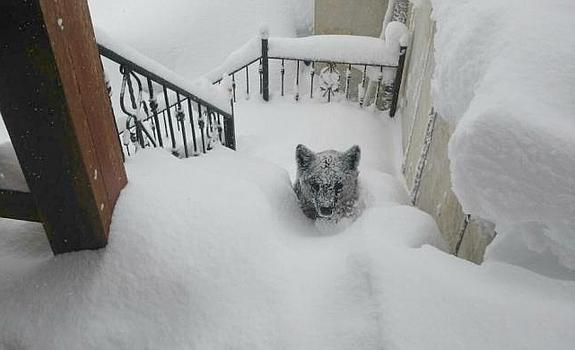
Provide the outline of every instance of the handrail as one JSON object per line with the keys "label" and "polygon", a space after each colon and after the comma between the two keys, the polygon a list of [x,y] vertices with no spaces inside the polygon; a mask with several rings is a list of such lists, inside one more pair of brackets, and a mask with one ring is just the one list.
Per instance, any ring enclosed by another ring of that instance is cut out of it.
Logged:
{"label": "handrail", "polygon": [[[371,104],[381,110],[389,110],[389,116],[394,118],[398,105],[398,101],[407,49],[408,34],[405,25],[397,22],[388,27],[390,34],[385,40],[377,38],[345,35],[321,35],[299,38],[290,38],[268,37],[267,29],[260,30],[260,46],[256,46],[257,41],[253,39],[231,54],[224,63],[204,76],[217,85],[222,81],[221,75],[226,75],[232,77],[232,96],[235,103],[238,82],[236,76],[245,71],[244,90],[247,98],[250,94],[250,77],[259,73],[259,93],[264,101],[269,101],[270,61],[279,62],[275,67],[279,69],[281,76],[281,96],[285,96],[286,86],[286,70],[294,69],[295,85],[292,90],[297,101],[301,95],[300,90],[304,83],[309,86],[309,98],[320,95],[329,102],[338,94],[349,100],[357,101],[362,108]],[[257,65],[256,69],[250,70],[251,65]],[[388,74],[391,70],[395,75]]]}
{"label": "handrail", "polygon": [[[119,107],[126,116],[126,127],[119,134],[124,147],[125,155],[130,155],[141,148],[171,146],[172,152],[180,156],[198,155],[213,149],[214,143],[219,142],[228,148],[235,149],[234,110],[231,98],[231,86],[222,88],[203,81],[188,82],[163,66],[126,45],[117,42],[96,28],[98,47],[101,55],[118,65],[122,80],[119,97]],[[164,101],[158,104],[158,98]],[[108,92],[113,92],[110,86]]]}
{"label": "handrail", "polygon": [[119,64],[129,66],[132,71],[149,78],[161,85],[165,86],[170,89],[193,100],[193,101],[198,102],[203,105],[211,105],[213,110],[223,115],[227,115],[231,114],[231,109],[224,110],[217,106],[194,94],[174,83],[152,72],[138,64],[127,59],[114,51],[99,43],[98,44],[98,48],[101,55]]}

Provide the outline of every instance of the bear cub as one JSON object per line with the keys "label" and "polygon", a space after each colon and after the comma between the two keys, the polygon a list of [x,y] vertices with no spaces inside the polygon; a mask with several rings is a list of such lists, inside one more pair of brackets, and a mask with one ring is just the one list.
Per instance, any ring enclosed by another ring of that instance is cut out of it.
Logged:
{"label": "bear cub", "polygon": [[359,198],[358,179],[359,173],[358,169],[361,153],[359,146],[355,145],[346,151],[340,152],[333,150],[328,150],[316,153],[301,144],[296,147],[297,176],[293,187],[303,212],[309,218],[315,220],[319,218],[328,220],[337,221],[345,217],[352,217],[357,215],[357,203]]}

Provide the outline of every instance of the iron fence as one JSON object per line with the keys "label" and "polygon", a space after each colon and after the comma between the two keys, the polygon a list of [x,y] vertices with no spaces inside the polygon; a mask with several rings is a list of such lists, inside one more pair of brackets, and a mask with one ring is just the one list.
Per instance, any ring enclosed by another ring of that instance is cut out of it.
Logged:
{"label": "iron fence", "polygon": [[[239,79],[243,79],[243,88],[247,97],[253,90],[253,72],[257,72],[259,77],[258,82],[259,93],[264,101],[269,101],[270,95],[270,83],[272,74],[278,74],[278,93],[282,96],[286,95],[288,87],[286,80],[287,73],[290,68],[295,83],[290,87],[296,101],[305,96],[311,99],[322,98],[330,103],[333,99],[355,101],[361,106],[373,105],[382,110],[388,110],[390,117],[395,117],[407,50],[407,46],[400,46],[397,64],[381,64],[362,62],[349,62],[338,60],[317,59],[310,57],[294,55],[290,56],[270,55],[269,48],[269,39],[264,37],[261,41],[261,55],[229,73],[232,81],[232,91],[233,101],[237,102]],[[216,79],[213,84],[220,84],[223,78]],[[273,73],[271,67],[275,67],[278,73]],[[356,85],[351,82],[355,79],[360,82]],[[391,79],[383,79],[391,74]]]}
{"label": "iron fence", "polygon": [[[236,149],[233,103],[229,102],[231,106],[230,112],[222,109],[180,86],[172,82],[99,43],[100,55],[117,64],[122,80],[119,95],[118,105],[125,118],[125,122],[117,130],[126,156],[130,156],[140,148],[153,147],[169,147],[177,155],[183,157],[195,156],[208,152],[217,142],[231,149]],[[108,89],[111,99],[114,92],[110,86]],[[116,121],[122,121],[120,117],[116,114]]]}

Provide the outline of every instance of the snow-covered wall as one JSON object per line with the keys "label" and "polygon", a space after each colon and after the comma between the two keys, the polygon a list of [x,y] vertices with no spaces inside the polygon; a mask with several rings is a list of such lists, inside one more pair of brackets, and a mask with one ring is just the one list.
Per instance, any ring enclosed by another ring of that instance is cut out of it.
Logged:
{"label": "snow-covered wall", "polygon": [[447,154],[447,146],[455,126],[448,121],[438,116],[435,110],[431,92],[431,82],[434,69],[434,35],[435,25],[431,17],[432,8],[430,1],[419,1],[416,6],[412,6],[408,23],[412,39],[409,47],[402,90],[400,97],[400,118],[404,153],[403,170],[407,187],[411,194],[412,204],[432,215],[437,223],[443,237],[448,244],[452,254],[477,263],[482,261],[486,245],[490,242],[493,232],[492,228],[483,224],[477,217],[470,217],[465,213],[452,189],[449,160]]}
{"label": "snow-covered wall", "polygon": [[[434,18],[436,22],[435,51],[436,64],[433,81],[433,102],[440,116],[457,125],[449,144],[449,156],[454,190],[466,212],[488,219],[496,224],[499,235],[487,254],[487,258],[517,263],[543,273],[555,274],[551,271],[575,270],[575,40],[573,33],[575,3],[570,0],[510,0],[506,1],[494,0],[432,0]],[[574,277],[572,273],[560,273],[561,277]]]}

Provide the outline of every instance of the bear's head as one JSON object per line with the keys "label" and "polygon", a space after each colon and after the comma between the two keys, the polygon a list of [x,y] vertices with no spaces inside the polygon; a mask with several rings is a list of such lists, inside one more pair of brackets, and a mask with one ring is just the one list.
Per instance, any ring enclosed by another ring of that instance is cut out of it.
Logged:
{"label": "bear's head", "polygon": [[296,147],[297,178],[299,189],[299,199],[305,205],[313,207],[317,217],[330,218],[336,215],[343,215],[346,211],[348,206],[355,202],[358,196],[358,167],[361,153],[360,148],[356,145],[344,152],[329,150],[317,153],[300,144]]}

